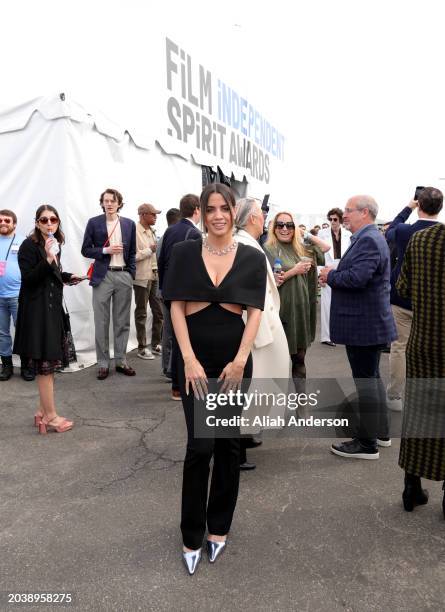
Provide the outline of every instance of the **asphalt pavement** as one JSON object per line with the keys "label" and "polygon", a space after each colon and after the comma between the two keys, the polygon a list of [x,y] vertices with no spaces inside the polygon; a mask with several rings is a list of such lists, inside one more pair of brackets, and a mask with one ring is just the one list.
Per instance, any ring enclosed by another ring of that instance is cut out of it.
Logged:
{"label": "asphalt pavement", "polygon": [[[105,381],[96,381],[94,368],[55,377],[58,412],[76,421],[73,432],[38,436],[32,418],[37,402],[37,384],[23,382],[18,375],[0,385],[0,487],[0,610],[12,610],[19,605],[8,602],[12,594],[71,594],[72,604],[20,604],[23,609],[53,610],[60,608],[86,611],[189,610],[330,611],[445,610],[445,523],[441,509],[441,483],[429,482],[430,502],[408,514],[401,507],[403,474],[397,464],[400,440],[394,439],[391,448],[381,449],[379,461],[347,460],[329,453],[330,439],[266,436],[262,446],[247,453],[258,469],[241,474],[240,494],[227,549],[214,566],[203,559],[195,576],[188,576],[182,564],[179,524],[182,467],[186,435],[181,403],[170,400],[170,386],[160,374],[160,360],[142,361],[130,352],[129,363],[138,370],[135,379],[114,373]],[[309,349],[307,363],[310,377],[349,376],[344,347],[330,348],[316,343]],[[387,373],[388,355],[383,355],[382,372]]]}

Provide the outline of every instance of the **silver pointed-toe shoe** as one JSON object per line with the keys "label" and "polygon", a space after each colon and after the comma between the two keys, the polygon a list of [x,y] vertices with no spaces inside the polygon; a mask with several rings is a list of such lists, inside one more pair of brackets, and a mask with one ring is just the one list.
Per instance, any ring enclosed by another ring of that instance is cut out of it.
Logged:
{"label": "silver pointed-toe shoe", "polygon": [[186,552],[182,551],[182,557],[185,565],[190,576],[194,574],[201,559],[201,548],[193,551]]}
{"label": "silver pointed-toe shoe", "polygon": [[219,555],[222,553],[226,546],[226,541],[222,542],[218,542],[207,540],[207,550],[208,558],[210,563],[214,563]]}

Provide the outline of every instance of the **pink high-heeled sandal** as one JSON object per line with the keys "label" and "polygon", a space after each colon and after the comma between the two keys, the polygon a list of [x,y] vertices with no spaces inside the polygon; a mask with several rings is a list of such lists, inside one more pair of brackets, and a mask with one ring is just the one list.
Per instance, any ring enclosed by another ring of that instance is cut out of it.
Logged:
{"label": "pink high-heeled sandal", "polygon": [[52,430],[58,433],[63,433],[72,429],[75,424],[71,421],[67,420],[67,419],[61,416],[62,420],[59,425],[55,425],[51,424],[54,419],[48,421],[44,416],[39,423],[39,434],[47,434],[48,430]]}
{"label": "pink high-heeled sandal", "polygon": [[43,412],[37,411],[35,415],[34,416],[34,425],[35,427],[39,427],[40,422],[44,416]]}

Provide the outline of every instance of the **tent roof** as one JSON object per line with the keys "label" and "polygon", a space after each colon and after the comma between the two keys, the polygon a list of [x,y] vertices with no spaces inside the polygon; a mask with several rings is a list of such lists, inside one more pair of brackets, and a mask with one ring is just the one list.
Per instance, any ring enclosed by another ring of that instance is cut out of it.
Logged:
{"label": "tent roof", "polygon": [[119,125],[97,110],[88,109],[75,101],[67,98],[66,94],[62,94],[35,98],[18,105],[0,111],[0,134],[24,129],[29,122],[34,113],[40,113],[47,121],[63,118],[68,118],[74,121],[91,125],[100,133],[117,141],[123,140],[127,132],[137,147],[145,149],[152,149],[155,140]]}

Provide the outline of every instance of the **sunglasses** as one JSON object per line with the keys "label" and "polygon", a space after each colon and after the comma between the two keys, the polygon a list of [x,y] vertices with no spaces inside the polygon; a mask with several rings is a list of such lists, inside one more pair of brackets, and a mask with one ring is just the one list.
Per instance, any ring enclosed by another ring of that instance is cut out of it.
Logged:
{"label": "sunglasses", "polygon": [[339,218],[335,217],[331,217],[330,219],[329,217],[329,221],[335,221],[333,222],[339,221]]}
{"label": "sunglasses", "polygon": [[46,224],[50,223],[52,224],[59,223],[59,219],[57,217],[53,216],[49,217],[42,217],[38,219],[38,222],[42,224]]}
{"label": "sunglasses", "polygon": [[295,229],[295,224],[292,222],[287,222],[277,221],[275,225],[275,227],[281,229],[285,228],[290,230]]}
{"label": "sunglasses", "polygon": [[9,225],[13,223],[12,219],[8,218],[0,218],[0,223],[5,223],[3,224]]}

